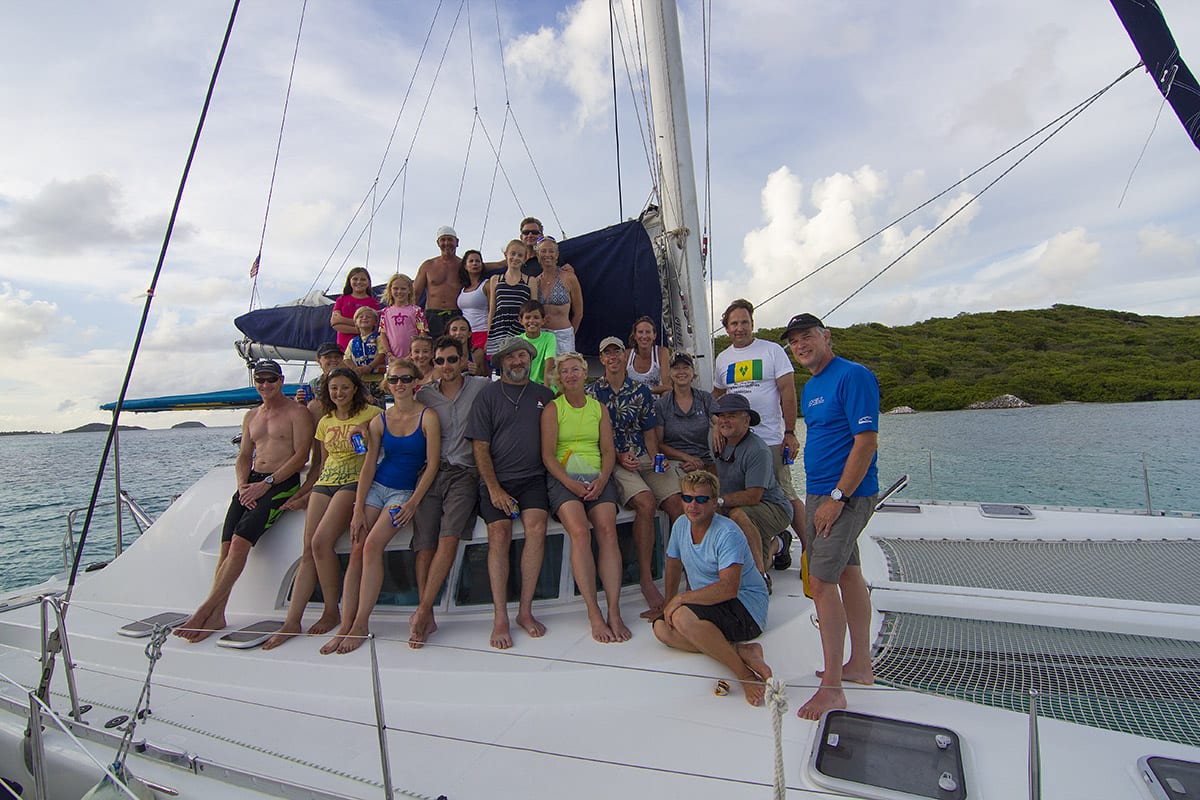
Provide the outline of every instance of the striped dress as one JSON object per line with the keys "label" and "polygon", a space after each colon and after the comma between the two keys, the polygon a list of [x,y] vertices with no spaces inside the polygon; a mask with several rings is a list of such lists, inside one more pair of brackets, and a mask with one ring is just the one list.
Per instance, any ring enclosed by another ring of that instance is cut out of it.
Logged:
{"label": "striped dress", "polygon": [[520,284],[511,285],[506,282],[504,275],[501,275],[494,288],[495,308],[487,340],[486,353],[489,358],[494,355],[506,338],[522,334],[524,329],[520,322],[520,307],[531,298],[531,289],[527,277],[522,276]]}

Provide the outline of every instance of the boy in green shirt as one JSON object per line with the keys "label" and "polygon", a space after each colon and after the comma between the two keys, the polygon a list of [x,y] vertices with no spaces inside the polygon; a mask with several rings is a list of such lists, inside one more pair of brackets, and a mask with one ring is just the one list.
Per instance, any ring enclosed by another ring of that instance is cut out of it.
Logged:
{"label": "boy in green shirt", "polygon": [[544,375],[553,373],[556,350],[556,338],[553,333],[541,330],[544,320],[544,306],[534,298],[522,304],[520,311],[520,321],[526,332],[518,337],[531,343],[537,352],[536,357],[531,361],[530,380],[545,385]]}

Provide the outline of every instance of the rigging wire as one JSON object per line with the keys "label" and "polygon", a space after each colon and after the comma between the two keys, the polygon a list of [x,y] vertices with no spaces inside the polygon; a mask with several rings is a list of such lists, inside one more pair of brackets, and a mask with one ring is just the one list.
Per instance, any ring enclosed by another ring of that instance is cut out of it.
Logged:
{"label": "rigging wire", "polygon": [[910,246],[853,292],[825,313],[826,318],[862,291],[976,201],[985,193],[1041,148],[1086,110],[1118,82],[1138,68],[1136,65],[1110,84],[1059,118],[1055,122],[1040,129],[1039,133],[1057,122],[1056,128],[1048,133],[1027,152],[985,185],[982,189]]}
{"label": "rigging wire", "polygon": [[610,58],[613,104],[613,115],[617,190],[618,210],[618,219],[624,220],[623,207],[621,169],[618,104],[615,41],[615,16],[613,8],[613,0],[609,0],[608,4],[610,36]]}
{"label": "rigging wire", "polygon": [[1084,109],[1136,70],[1140,64],[1128,69],[1107,85],[1087,98],[1025,137],[982,165],[920,204],[812,270],[795,281],[755,304],[756,311],[767,303],[779,297],[879,236],[886,231],[944,196],[1059,123]]}
{"label": "rigging wire", "polygon": [[107,463],[118,428],[120,414],[128,391],[138,352],[147,326],[148,316],[179,212],[183,194],[215,89],[218,76],[232,33],[240,1],[234,0],[224,37],[212,73],[200,116],[179,184],[158,259],[146,297],[145,303],[106,439],[70,573],[64,600],[63,617],[67,614],[91,523],[93,518]]}
{"label": "rigging wire", "polygon": [[711,24],[712,15],[711,0],[702,0],[701,6],[704,86],[704,143],[705,163],[704,186],[704,205],[702,225],[701,252],[701,264],[702,272],[708,283],[709,299],[710,331],[716,328],[714,313],[714,281],[710,258],[712,223],[711,174]]}
{"label": "rigging wire", "polygon": [[304,0],[301,10],[283,108],[266,203],[258,250],[251,269],[252,285],[248,310],[253,310],[258,293],[257,289],[258,275],[261,265],[262,252],[266,233],[273,191],[277,174],[287,113],[295,72],[308,0]]}
{"label": "rigging wire", "polygon": [[[622,20],[625,26],[626,34],[622,34],[621,21],[616,26],[617,40],[620,46],[626,77],[636,121],[636,126],[642,141],[643,153],[646,161],[647,169],[656,193],[657,185],[655,178],[654,161],[649,143],[648,136],[652,137],[651,125],[648,121],[644,121],[641,108],[638,103],[640,98],[646,105],[647,99],[644,94],[640,97],[634,83],[633,77],[635,70],[630,64],[629,55],[626,49],[626,42],[629,38],[628,32],[629,24],[625,16],[625,6],[622,2],[620,6]],[[640,82],[644,83],[644,65],[637,65]],[[642,208],[648,204],[643,202]]]}
{"label": "rigging wire", "polygon": [[1163,76],[1168,82],[1150,131],[1142,148],[1132,168],[1117,205],[1118,210],[1122,206],[1135,174],[1148,148],[1150,142],[1155,132],[1168,98],[1171,89],[1173,85],[1178,65],[1171,65],[1171,71],[1169,76]]}

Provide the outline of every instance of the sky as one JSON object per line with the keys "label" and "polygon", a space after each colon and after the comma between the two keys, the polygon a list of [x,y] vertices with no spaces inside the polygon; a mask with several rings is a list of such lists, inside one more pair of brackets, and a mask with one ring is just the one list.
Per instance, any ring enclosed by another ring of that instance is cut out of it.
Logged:
{"label": "sky", "polygon": [[[717,0],[707,20],[700,2],[679,1],[697,188],[708,204],[714,307],[741,295],[758,304],[877,230],[888,229],[852,254],[758,308],[756,324],[779,325],[800,310],[819,314],[834,328],[870,321],[894,325],[969,312],[1074,304],[1167,316],[1200,315],[1200,156],[1142,69],[1122,80],[993,188],[986,186],[1016,159],[973,177],[898,224],[887,226],[1118,78],[1139,59],[1110,5],[1096,0],[829,3],[812,0]],[[463,244],[496,259],[527,213],[558,235],[578,235],[638,215],[652,194],[636,33],[643,27],[631,0],[613,0],[618,42],[615,116],[607,1],[411,3],[309,0],[290,95],[288,87],[302,0],[248,0],[242,3],[188,180],[132,377],[131,398],[245,386],[232,319],[252,306],[249,267],[263,242],[255,305],[285,304],[315,289],[339,292],[348,268],[366,263],[377,284],[435,254],[436,227],[453,223]],[[232,3],[77,1],[16,4],[6,11],[0,83],[0,329],[10,360],[0,384],[0,430],[60,430],[109,418],[97,405],[116,399]],[[1159,0],[1186,61],[1200,71],[1200,5],[1190,0]],[[122,423],[164,428],[185,420],[236,425],[241,412],[174,412],[123,416]],[[841,302],[973,197],[939,232],[847,302]],[[285,97],[288,108],[272,186]]]}

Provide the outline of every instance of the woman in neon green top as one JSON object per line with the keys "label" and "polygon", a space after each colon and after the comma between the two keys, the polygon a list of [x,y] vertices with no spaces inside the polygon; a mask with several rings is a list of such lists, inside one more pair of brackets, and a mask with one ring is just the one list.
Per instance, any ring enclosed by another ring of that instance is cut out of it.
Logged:
{"label": "woman in neon green top", "polygon": [[[611,424],[606,407],[585,394],[586,363],[579,353],[561,354],[555,364],[558,384],[564,393],[544,408],[541,421],[542,457],[548,473],[547,484],[551,508],[571,538],[571,562],[574,578],[586,603],[593,639],[602,643],[627,641],[631,636],[620,615],[621,557],[616,533],[617,493],[610,479],[616,460]],[[599,548],[598,572],[608,603],[607,619],[598,607],[596,583],[597,562],[593,560],[589,527],[589,520]]]}

